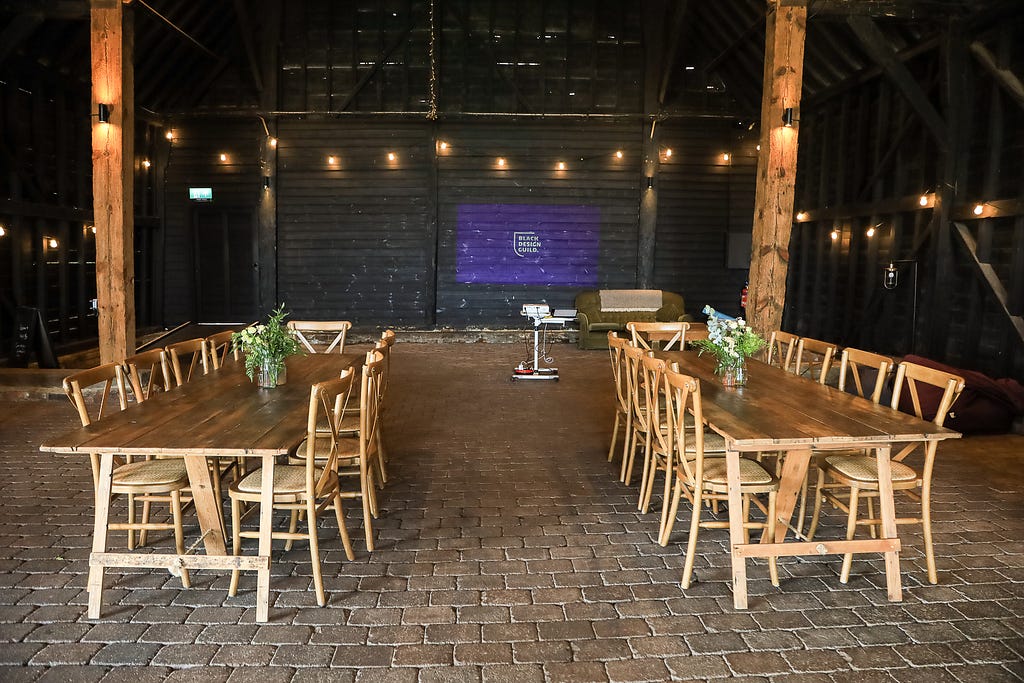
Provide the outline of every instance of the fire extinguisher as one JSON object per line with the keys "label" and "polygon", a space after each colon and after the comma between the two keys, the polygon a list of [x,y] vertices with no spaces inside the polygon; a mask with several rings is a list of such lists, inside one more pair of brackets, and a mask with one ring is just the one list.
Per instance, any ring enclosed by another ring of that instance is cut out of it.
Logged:
{"label": "fire extinguisher", "polygon": [[749,282],[747,281],[744,285],[741,291],[740,300],[740,307],[743,314],[745,317],[745,310],[747,306],[748,288]]}

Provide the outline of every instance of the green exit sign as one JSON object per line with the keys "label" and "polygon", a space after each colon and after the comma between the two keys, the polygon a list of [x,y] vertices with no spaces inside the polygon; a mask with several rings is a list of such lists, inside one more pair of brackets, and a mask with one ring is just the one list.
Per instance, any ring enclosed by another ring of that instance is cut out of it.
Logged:
{"label": "green exit sign", "polygon": [[213,195],[212,188],[206,187],[189,187],[189,199],[193,201],[212,201]]}

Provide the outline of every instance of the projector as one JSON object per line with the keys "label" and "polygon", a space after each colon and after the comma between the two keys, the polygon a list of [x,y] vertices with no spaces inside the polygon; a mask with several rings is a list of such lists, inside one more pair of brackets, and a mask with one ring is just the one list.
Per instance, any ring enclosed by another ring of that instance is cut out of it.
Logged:
{"label": "projector", "polygon": [[521,316],[538,319],[550,316],[550,306],[546,304],[524,304],[521,311]]}

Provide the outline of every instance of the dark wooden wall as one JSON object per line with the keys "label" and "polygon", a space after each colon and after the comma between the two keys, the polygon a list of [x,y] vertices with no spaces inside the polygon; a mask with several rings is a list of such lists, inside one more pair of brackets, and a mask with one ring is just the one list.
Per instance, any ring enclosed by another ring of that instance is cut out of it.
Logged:
{"label": "dark wooden wall", "polygon": [[[1024,110],[967,51],[970,41],[991,45],[1015,74],[1024,71],[1024,55],[1011,40],[1023,27],[1012,22],[983,35],[962,35],[951,28],[952,40],[907,62],[906,67],[947,126],[948,138],[940,139],[923,123],[920,110],[897,83],[880,75],[802,105],[797,210],[808,214],[794,229],[784,328],[800,334],[897,355],[916,353],[993,375],[1024,378],[1024,344],[1009,315],[1024,314],[1024,173]],[[890,290],[883,286],[884,269],[892,261],[899,271],[898,285]],[[988,282],[1004,289],[1007,310]],[[980,202],[985,210],[980,218],[972,210]],[[977,248],[970,248],[959,235],[968,235]]]}

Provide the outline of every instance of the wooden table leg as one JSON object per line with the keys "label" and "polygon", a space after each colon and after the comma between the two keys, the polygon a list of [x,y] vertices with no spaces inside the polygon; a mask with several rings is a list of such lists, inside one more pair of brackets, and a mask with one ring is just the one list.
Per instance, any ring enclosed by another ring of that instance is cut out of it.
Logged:
{"label": "wooden table leg", "polygon": [[[95,507],[92,553],[102,554],[106,552],[107,534],[112,484],[113,454],[102,454],[100,458],[100,465],[94,503]],[[91,620],[100,618],[102,600],[104,573],[104,565],[99,560],[92,560],[90,564],[87,586],[88,598],[88,616]]]}
{"label": "wooden table leg", "polygon": [[788,450],[785,454],[779,489],[776,500],[776,523],[773,534],[770,527],[765,529],[762,535],[761,543],[773,542],[780,543],[784,541],[789,522],[807,474],[811,453],[809,449]]}
{"label": "wooden table leg", "polygon": [[739,452],[728,449],[726,453],[729,511],[729,526],[734,602],[734,609],[747,609],[747,588],[745,558],[737,552],[737,547],[745,543],[745,537],[743,527],[743,507],[742,503]]}
{"label": "wooden table leg", "polygon": [[213,488],[212,475],[205,457],[191,457],[185,456],[184,460],[197,517],[200,525],[207,555],[223,556],[227,554],[221,509],[222,501],[218,499]]}
{"label": "wooden table leg", "polygon": [[[898,538],[890,464],[891,446],[876,448],[876,453],[879,487],[880,518],[882,523],[882,539],[893,539]],[[902,601],[902,591],[898,551],[884,552],[888,597],[890,601],[897,602]]]}
{"label": "wooden table leg", "polygon": [[265,568],[257,570],[256,622],[267,622],[269,618],[269,594],[270,574],[269,559],[271,555],[273,508],[273,485],[275,460],[276,456],[270,455],[264,455],[261,464],[262,470],[259,532],[259,556],[268,558]]}

